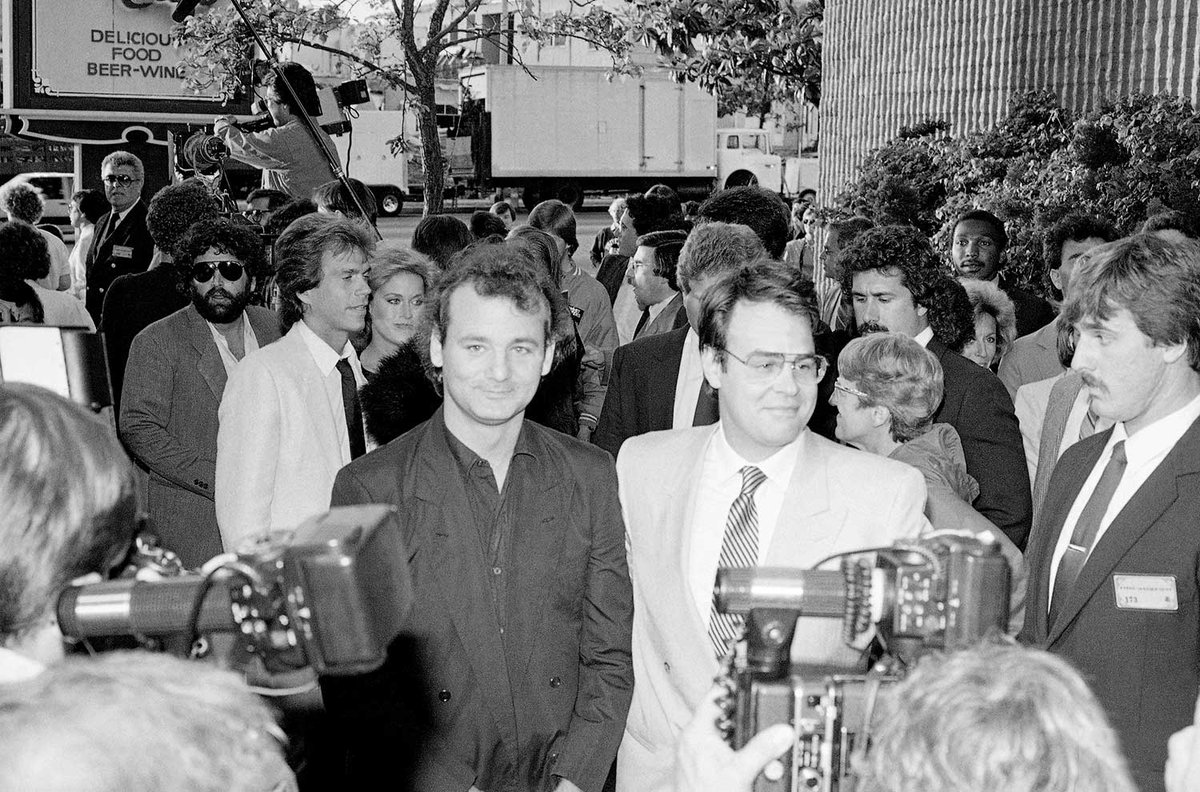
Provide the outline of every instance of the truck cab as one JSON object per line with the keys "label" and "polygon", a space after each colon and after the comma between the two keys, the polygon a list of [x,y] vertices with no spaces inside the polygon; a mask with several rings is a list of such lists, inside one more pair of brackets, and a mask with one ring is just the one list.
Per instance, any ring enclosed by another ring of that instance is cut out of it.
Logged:
{"label": "truck cab", "polygon": [[781,158],[772,152],[769,134],[766,130],[730,128],[717,130],[717,186],[721,189],[731,187],[757,184],[774,191],[781,191],[783,183],[783,170]]}

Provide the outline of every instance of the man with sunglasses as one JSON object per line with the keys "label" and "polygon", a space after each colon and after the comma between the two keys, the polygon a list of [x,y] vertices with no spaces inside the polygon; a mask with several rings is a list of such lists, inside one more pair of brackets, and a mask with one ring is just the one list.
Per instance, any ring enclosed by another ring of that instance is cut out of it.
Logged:
{"label": "man with sunglasses", "polygon": [[214,505],[218,410],[228,375],[248,353],[279,338],[279,321],[274,311],[247,305],[254,276],[261,271],[265,261],[263,248],[253,231],[231,221],[212,219],[195,224],[182,239],[172,267],[191,304],[146,328],[133,339],[123,390],[119,424],[121,437],[138,462],[149,471],[148,506],[151,525],[169,549],[175,550],[190,569],[223,550]]}
{"label": "man with sunglasses", "polygon": [[[780,262],[763,260],[726,275],[708,287],[700,307],[699,334],[704,379],[719,393],[719,421],[714,425],[648,433],[625,440],[617,460],[619,490],[627,532],[628,561],[634,586],[634,695],[618,760],[617,789],[648,792],[670,789],[677,741],[743,626],[739,618],[715,612],[712,590],[718,568],[761,566],[807,568],[836,553],[889,544],[924,531],[925,482],[915,468],[829,442],[807,428],[827,362],[817,354],[813,334],[817,313],[811,283],[798,280],[793,270]],[[801,618],[792,647],[792,662],[823,663],[859,671],[859,653],[843,646],[840,620]]]}
{"label": "man with sunglasses", "polygon": [[86,257],[86,306],[96,324],[100,326],[104,297],[111,283],[120,275],[146,271],[153,256],[154,244],[146,225],[147,208],[140,199],[144,180],[144,168],[139,158],[127,151],[115,151],[106,156],[102,163],[102,178],[105,194],[112,208],[96,223],[92,244]]}

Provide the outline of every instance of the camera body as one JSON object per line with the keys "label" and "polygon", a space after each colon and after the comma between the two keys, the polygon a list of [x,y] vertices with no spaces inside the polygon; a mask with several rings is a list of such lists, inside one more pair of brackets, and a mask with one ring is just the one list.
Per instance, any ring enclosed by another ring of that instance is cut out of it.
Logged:
{"label": "camera body", "polygon": [[[994,631],[1003,632],[1008,616],[1011,571],[998,546],[954,533],[938,533],[876,553],[875,563],[844,561],[840,571],[786,569],[720,570],[715,593],[720,610],[746,615],[744,653],[729,657],[720,682],[725,688],[725,717],[719,725],[734,748],[740,748],[762,729],[777,723],[793,724],[797,734],[792,750],[768,765],[755,781],[754,792],[844,792],[855,788],[850,756],[867,748],[879,704],[908,666],[929,651],[966,647]],[[866,674],[855,674],[856,669],[789,665],[789,654],[797,620],[801,615],[842,618],[845,641],[860,639],[873,624],[886,658]]]}

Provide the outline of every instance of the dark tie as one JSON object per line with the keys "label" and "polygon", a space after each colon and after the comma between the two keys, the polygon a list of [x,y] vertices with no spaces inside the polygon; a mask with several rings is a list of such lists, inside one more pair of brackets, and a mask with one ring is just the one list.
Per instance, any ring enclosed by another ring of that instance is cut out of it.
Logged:
{"label": "dark tie", "polygon": [[341,358],[336,365],[341,377],[341,382],[344,412],[347,427],[351,459],[355,459],[365,454],[365,442],[361,410],[359,400],[357,383],[351,366],[347,358]]}
{"label": "dark tie", "polygon": [[[758,564],[758,522],[754,496],[757,489],[767,478],[758,467],[746,466],[741,469],[743,482],[741,491],[730,507],[717,568],[755,568]],[[738,638],[743,624],[743,618],[739,615],[718,612],[714,593],[709,628],[709,637],[717,658],[724,658],[730,643]]]}
{"label": "dark tie", "polygon": [[637,338],[638,336],[649,321],[649,308],[645,308],[642,312],[639,320],[635,328],[634,338]]}
{"label": "dark tie", "polygon": [[719,400],[718,391],[711,386],[706,379],[702,379],[702,383],[696,406],[692,426],[704,426],[716,423],[719,418]]}
{"label": "dark tie", "polygon": [[1105,467],[1094,491],[1085,505],[1076,523],[1067,548],[1058,565],[1049,612],[1049,624],[1053,626],[1058,615],[1068,598],[1095,540],[1100,525],[1127,466],[1123,440],[1114,444],[1109,462]]}

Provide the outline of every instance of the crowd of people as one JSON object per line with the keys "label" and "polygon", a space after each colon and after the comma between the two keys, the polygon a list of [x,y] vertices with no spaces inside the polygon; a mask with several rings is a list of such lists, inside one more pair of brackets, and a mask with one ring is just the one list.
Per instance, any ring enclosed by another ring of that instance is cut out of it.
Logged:
{"label": "crowd of people", "polygon": [[[735,753],[717,733],[714,677],[741,633],[742,619],[716,609],[712,583],[720,567],[810,567],[824,558],[950,529],[998,547],[1012,570],[1006,638],[922,662],[891,694],[860,772],[863,788],[882,790],[1195,790],[1200,772],[1193,721],[1200,682],[1200,544],[1193,527],[1200,434],[1200,244],[1190,217],[1159,215],[1123,239],[1104,218],[1068,215],[1044,231],[1048,269],[1037,289],[1005,279],[1006,223],[982,208],[955,218],[947,251],[914,228],[822,213],[756,186],[725,189],[689,206],[663,185],[612,202],[611,221],[584,256],[571,207],[543,201],[524,219],[504,200],[464,221],[446,214],[423,218],[407,246],[379,243],[369,189],[313,176],[299,200],[292,178],[251,194],[244,217],[225,217],[205,186],[186,180],[142,201],[143,164],[122,151],[103,160],[104,191],[72,196],[80,240],[70,253],[38,227],[40,196],[19,184],[0,190],[0,320],[101,329],[111,365],[116,429],[35,387],[0,387],[0,437],[10,452],[0,464],[0,544],[0,780],[40,789],[60,770],[40,758],[67,749],[98,778],[129,779],[122,788],[196,788],[161,771],[124,775],[117,759],[137,744],[189,743],[186,771],[222,778],[222,789],[293,788],[269,714],[231,676],[134,655],[64,660],[53,608],[58,591],[85,575],[107,575],[124,559],[136,525],[152,532],[190,568],[338,506],[377,502],[396,506],[414,594],[404,636],[378,672],[320,681],[342,783],[372,788],[384,777],[415,790],[741,790],[795,735],[779,726]],[[792,662],[863,671],[867,648],[844,643],[839,621],[801,616]],[[295,98],[280,89],[269,106],[281,131],[293,123]],[[110,727],[141,712],[166,726],[152,734]]]}

